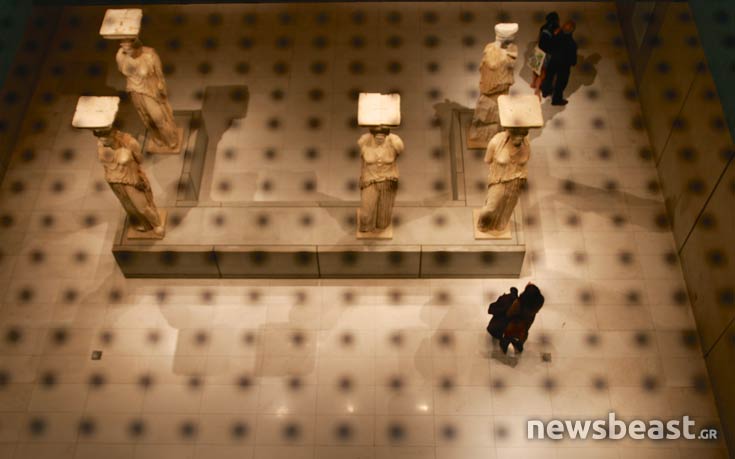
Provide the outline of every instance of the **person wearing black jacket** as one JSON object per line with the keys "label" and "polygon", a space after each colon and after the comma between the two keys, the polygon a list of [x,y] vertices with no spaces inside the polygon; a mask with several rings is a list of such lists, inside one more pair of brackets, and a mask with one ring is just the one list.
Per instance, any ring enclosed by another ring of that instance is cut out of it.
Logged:
{"label": "person wearing black jacket", "polygon": [[534,93],[537,94],[540,92],[541,85],[546,75],[546,71],[551,55],[551,47],[553,40],[559,29],[559,15],[555,12],[550,12],[546,17],[546,21],[541,27],[539,32],[537,47],[546,53],[540,74],[534,74],[534,79],[531,86],[535,89]]}
{"label": "person wearing black jacket", "polygon": [[494,302],[489,305],[488,314],[494,315],[487,326],[488,333],[493,337],[499,340],[503,338],[503,333],[509,322],[509,320],[506,314],[507,312],[518,298],[518,291],[515,287],[511,287],[510,292],[502,295]]}
{"label": "person wearing black jacket", "polygon": [[546,17],[546,23],[539,29],[538,47],[548,55],[552,53],[551,46],[554,37],[559,27],[560,19],[558,13],[554,12],[550,12]]}
{"label": "person wearing black jacket", "polygon": [[547,70],[546,77],[541,87],[543,96],[546,97],[552,94],[552,105],[565,105],[569,102],[563,97],[563,92],[567,85],[569,80],[570,72],[571,67],[577,64],[577,45],[572,35],[576,26],[573,21],[568,21],[562,26],[561,30],[553,39],[551,43],[551,58]]}
{"label": "person wearing black jacket", "polygon": [[544,298],[537,286],[529,282],[523,292],[505,313],[505,320],[508,322],[503,331],[502,338],[500,338],[500,346],[503,353],[507,353],[508,347],[512,344],[517,353],[522,353],[524,345],[528,337],[528,333],[535,319],[536,315],[542,307],[544,303]]}

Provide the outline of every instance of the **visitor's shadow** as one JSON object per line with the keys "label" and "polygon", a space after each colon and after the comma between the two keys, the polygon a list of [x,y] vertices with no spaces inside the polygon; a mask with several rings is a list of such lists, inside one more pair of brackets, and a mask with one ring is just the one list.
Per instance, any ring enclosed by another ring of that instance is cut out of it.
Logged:
{"label": "visitor's shadow", "polygon": [[565,92],[570,95],[585,87],[591,86],[596,80],[598,72],[597,67],[601,59],[601,55],[598,53],[594,53],[586,56],[578,55],[578,61],[577,65],[573,67],[568,85]]}
{"label": "visitor's shadow", "polygon": [[[621,208],[656,208],[664,206],[664,202],[653,198],[642,197],[620,188],[612,189],[600,188],[584,184],[571,180],[565,180],[563,188],[550,195],[551,203],[562,203],[580,212],[600,212],[607,209],[611,209],[617,206]],[[524,207],[528,209],[531,215],[537,215],[542,204],[538,199],[530,205],[528,199],[524,199]],[[645,230],[652,231],[668,231],[668,228],[657,225],[653,217]],[[635,222],[639,224],[644,222]]]}
{"label": "visitor's shadow", "polygon": [[[585,56],[580,54],[577,55],[577,65],[572,67],[571,70],[569,82],[565,90],[565,97],[573,94],[583,87],[592,85],[596,79],[598,73],[597,68],[602,56],[598,53],[594,53]],[[528,43],[524,52],[524,60],[519,75],[530,87],[533,82],[535,75],[528,65],[528,62],[531,58],[537,45],[536,40]]]}
{"label": "visitor's shadow", "polygon": [[[578,64],[571,68],[569,82],[564,92],[564,97],[568,99],[580,90],[593,84],[597,77],[597,66],[601,58],[600,53],[596,53],[586,56],[578,55]],[[545,125],[550,121],[558,114],[564,111],[570,105],[558,106],[551,105],[551,98],[547,97],[542,100],[542,112],[545,123]],[[540,133],[536,131],[536,137]],[[570,100],[569,104],[575,103]]]}
{"label": "visitor's shadow", "polygon": [[[593,85],[596,80],[598,72],[597,68],[602,56],[598,53],[593,53],[585,56],[580,54],[576,55],[578,60],[577,65],[571,68],[569,82],[564,92],[564,96],[568,99],[572,95],[576,93],[581,89]],[[524,52],[524,59],[522,67],[519,72],[519,76],[527,83],[529,87],[532,85],[535,75],[527,64],[529,60],[533,55],[537,42],[533,41],[528,43]],[[541,99],[541,106],[545,127],[558,114],[564,111],[567,106],[555,106],[551,105],[551,101],[549,97]],[[532,129],[529,134],[529,139],[533,139],[541,135],[541,130]]]}

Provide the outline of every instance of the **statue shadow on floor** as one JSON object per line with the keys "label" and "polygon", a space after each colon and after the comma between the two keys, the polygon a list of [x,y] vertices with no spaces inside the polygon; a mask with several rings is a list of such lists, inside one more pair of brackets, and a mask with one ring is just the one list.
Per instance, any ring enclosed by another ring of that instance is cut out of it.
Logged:
{"label": "statue shadow on floor", "polygon": [[[637,196],[620,188],[612,190],[590,186],[569,180],[568,184],[570,191],[566,192],[561,192],[553,194],[553,200],[557,202],[563,202],[579,212],[598,212],[602,210],[599,203],[606,198],[613,197],[620,203],[625,203],[628,207],[637,208],[647,208],[664,207],[664,202],[656,199]],[[650,231],[669,231],[668,227],[657,226],[654,218],[650,218],[650,226],[646,229]]]}

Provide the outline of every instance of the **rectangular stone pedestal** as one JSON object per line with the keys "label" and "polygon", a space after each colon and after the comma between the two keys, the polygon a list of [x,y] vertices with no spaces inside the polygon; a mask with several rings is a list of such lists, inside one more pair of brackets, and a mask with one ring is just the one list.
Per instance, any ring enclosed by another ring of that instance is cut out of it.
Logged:
{"label": "rectangular stone pedestal", "polygon": [[[447,149],[453,178],[451,199],[439,201],[397,201],[393,212],[392,237],[364,238],[356,233],[358,201],[252,201],[197,203],[195,185],[190,194],[194,200],[182,199],[181,193],[161,193],[173,202],[165,205],[169,212],[167,234],[163,240],[136,240],[128,238],[123,231],[117,234],[113,250],[121,270],[127,277],[311,278],[323,278],[520,277],[526,250],[519,205],[513,218],[509,238],[476,240],[472,209],[482,204],[482,196],[472,196],[466,191],[467,153],[460,130],[473,114],[449,111]],[[177,157],[159,157],[149,166],[154,172],[152,181],[160,187],[167,183],[179,183],[189,170],[200,179],[206,148],[206,135],[200,123],[202,134],[190,134],[189,145],[194,154],[189,168]]]}
{"label": "rectangular stone pedestal", "polygon": [[170,245],[139,245],[135,247],[123,247],[117,246],[113,247],[113,254],[118,264],[126,277],[134,278],[222,278],[214,253],[214,247],[203,245],[178,246]]}
{"label": "rectangular stone pedestal", "polygon": [[393,240],[358,240],[355,235],[355,202],[345,206],[293,207],[280,206],[224,207],[189,207],[169,210],[169,224],[165,240],[130,240],[121,230],[112,248],[121,270],[128,277],[317,278],[509,277],[520,276],[526,249],[521,226],[514,219],[511,239],[475,241],[471,207],[435,207],[397,206],[394,210],[395,218]]}
{"label": "rectangular stone pedestal", "polygon": [[386,246],[378,245],[355,245],[327,245],[317,247],[318,253],[320,276],[329,278],[420,278],[421,246],[417,245]]}
{"label": "rectangular stone pedestal", "polygon": [[319,278],[319,269],[316,250],[314,246],[258,246],[228,245],[228,246],[214,246],[214,256],[222,278]]}

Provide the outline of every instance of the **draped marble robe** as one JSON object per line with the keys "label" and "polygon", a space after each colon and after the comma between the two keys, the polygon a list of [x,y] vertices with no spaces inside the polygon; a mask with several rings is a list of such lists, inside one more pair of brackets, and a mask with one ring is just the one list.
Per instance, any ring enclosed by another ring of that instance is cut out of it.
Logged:
{"label": "draped marble robe", "polygon": [[399,176],[396,163],[397,157],[404,151],[404,145],[399,136],[391,133],[386,129],[363,134],[358,141],[361,153],[362,165],[360,181],[361,195],[361,202],[359,228],[359,232],[372,232],[386,229],[391,224],[393,207],[397,191]]}
{"label": "draped marble robe", "polygon": [[154,200],[150,184],[146,175],[140,166],[143,159],[139,142],[130,135],[113,129],[112,131],[98,135],[98,158],[104,167],[105,179],[127,213],[131,223],[138,231],[143,232],[153,231],[157,235],[164,235],[164,224]]}
{"label": "draped marble robe", "polygon": [[527,163],[530,157],[530,145],[527,137],[528,129],[518,128],[512,128],[495,135],[488,144],[484,161],[489,164],[487,193],[484,207],[481,211],[477,224],[478,230],[483,232],[502,231],[506,229],[516,206],[521,192],[527,180]]}
{"label": "draped marble robe", "polygon": [[148,132],[148,137],[152,143],[145,147],[151,152],[155,153],[176,152],[180,149],[183,131],[176,124],[173,111],[168,100],[166,83],[164,77],[160,59],[155,50],[149,47],[141,46],[138,41],[122,41],[116,56],[118,68],[127,79],[126,88],[139,115]]}

